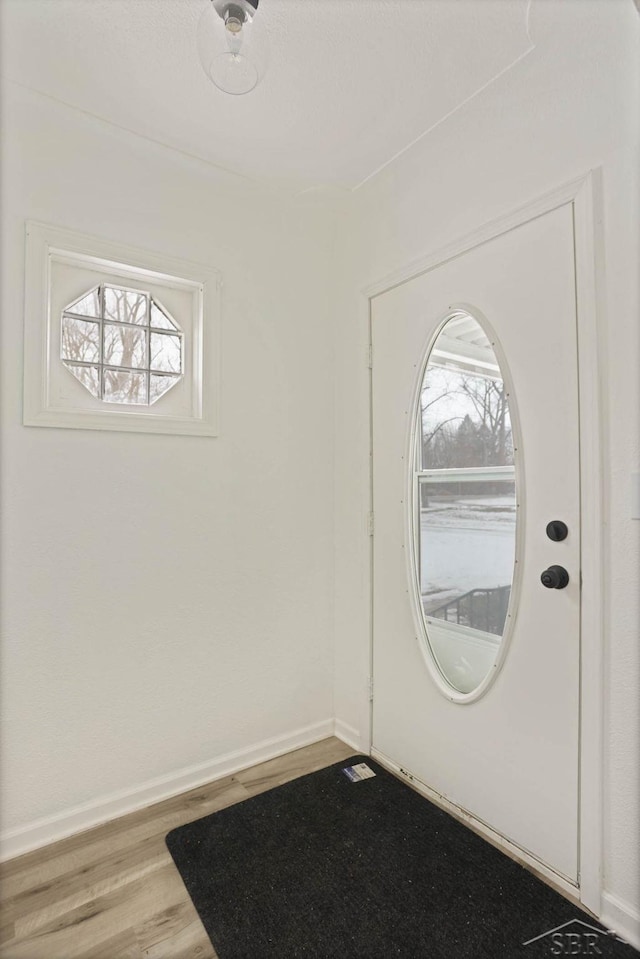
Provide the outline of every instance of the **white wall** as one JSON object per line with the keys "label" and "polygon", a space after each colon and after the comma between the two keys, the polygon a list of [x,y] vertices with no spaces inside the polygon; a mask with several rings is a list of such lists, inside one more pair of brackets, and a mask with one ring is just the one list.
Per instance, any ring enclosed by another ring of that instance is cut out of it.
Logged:
{"label": "white wall", "polygon": [[[3,237],[2,328],[4,650],[2,658],[2,830],[13,835],[11,852],[175,787],[216,774],[220,758],[276,738],[271,751],[332,732],[332,337],[329,309],[329,219],[322,210],[306,208],[7,83],[3,117]],[[215,266],[223,273],[221,433],[218,439],[22,427],[22,319],[25,218],[35,219]],[[114,804],[103,804],[113,793],[134,794]],[[203,765],[184,780],[175,778],[183,769]],[[143,794],[137,791],[156,779],[167,779]],[[72,818],[84,803],[98,807]]]}
{"label": "white wall", "polygon": [[393,271],[596,167],[602,167],[602,236],[605,271],[600,314],[601,332],[600,353],[604,402],[606,526],[606,625],[605,914],[640,940],[639,795],[640,761],[638,610],[638,522],[631,519],[630,473],[638,468],[638,176],[640,157],[638,149],[638,41],[640,17],[630,0],[534,0],[531,25],[535,50],[353,195],[343,230],[342,302],[336,356],[336,606],[335,702],[337,719],[365,741],[368,733],[367,677],[369,670],[369,554],[365,520],[369,476],[368,375],[364,362],[368,326],[359,291]]}

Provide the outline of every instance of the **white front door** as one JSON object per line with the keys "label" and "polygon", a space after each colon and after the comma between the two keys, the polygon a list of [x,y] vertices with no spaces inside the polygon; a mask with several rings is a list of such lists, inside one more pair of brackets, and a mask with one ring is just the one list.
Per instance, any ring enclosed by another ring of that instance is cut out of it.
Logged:
{"label": "white front door", "polygon": [[[373,592],[373,750],[574,884],[578,882],[579,700],[580,663],[580,515],[577,350],[573,217],[570,203],[519,226],[372,299],[373,385],[373,504],[375,520]],[[505,440],[504,423],[496,427],[495,408],[475,413],[483,387],[508,401],[512,430]],[[564,588],[541,583],[541,573],[551,567],[563,567],[570,579]],[[565,523],[569,534],[560,541],[546,530],[551,520]],[[458,448],[465,438],[483,449],[465,460]],[[499,430],[502,453],[494,449]]]}

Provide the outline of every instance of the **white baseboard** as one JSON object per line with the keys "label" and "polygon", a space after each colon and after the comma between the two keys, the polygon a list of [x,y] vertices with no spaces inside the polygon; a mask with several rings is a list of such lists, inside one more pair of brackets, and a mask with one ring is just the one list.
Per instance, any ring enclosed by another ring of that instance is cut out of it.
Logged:
{"label": "white baseboard", "polygon": [[282,736],[268,739],[251,747],[225,754],[206,763],[182,769],[166,776],[153,779],[131,789],[110,794],[62,813],[40,819],[29,824],[0,834],[0,861],[7,860],[174,796],[233,774],[249,767],[327,738],[334,734],[334,720],[328,719]]}
{"label": "white baseboard", "polygon": [[336,719],[334,722],[334,736],[339,739],[359,753],[369,751],[364,749],[359,731],[350,725],[340,720]]}
{"label": "white baseboard", "polygon": [[602,924],[616,932],[622,938],[636,948],[640,950],[640,912],[633,905],[618,898],[604,891],[602,898],[602,914],[599,918]]}

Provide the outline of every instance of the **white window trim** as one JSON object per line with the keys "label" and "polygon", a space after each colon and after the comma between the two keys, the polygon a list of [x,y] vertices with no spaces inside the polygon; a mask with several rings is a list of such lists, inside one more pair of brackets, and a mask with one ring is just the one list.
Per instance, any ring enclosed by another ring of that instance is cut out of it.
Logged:
{"label": "white window trim", "polygon": [[503,466],[493,467],[459,467],[419,470],[415,470],[415,475],[422,483],[435,484],[447,482],[469,482],[469,483],[486,481],[495,482],[514,482],[516,475],[515,464]]}
{"label": "white window trim", "polygon": [[[166,256],[29,220],[26,225],[24,388],[23,424],[30,426],[209,436],[217,436],[219,431],[219,363],[221,278],[218,271],[208,266]],[[110,274],[130,279],[133,272],[141,283],[145,279],[187,292],[191,297],[193,313],[193,342],[187,345],[192,372],[191,408],[189,416],[154,412],[153,406],[132,411],[119,409],[110,404],[103,410],[57,408],[50,394],[51,364],[61,362],[59,357],[51,355],[51,333],[53,324],[59,323],[61,317],[52,315],[50,290],[51,266],[53,261],[106,270]]]}

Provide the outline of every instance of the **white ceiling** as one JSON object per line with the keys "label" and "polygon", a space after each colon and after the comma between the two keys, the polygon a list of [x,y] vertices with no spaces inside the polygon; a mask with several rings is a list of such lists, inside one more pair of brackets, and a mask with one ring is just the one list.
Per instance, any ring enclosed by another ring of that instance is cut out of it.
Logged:
{"label": "white ceiling", "polygon": [[270,65],[266,76],[252,93],[236,98],[218,91],[204,75],[196,52],[197,23],[209,0],[2,0],[2,76],[102,119],[245,176],[296,191],[318,187],[355,188],[526,53],[530,46],[526,23],[530,0],[261,0],[258,14],[270,39]]}

